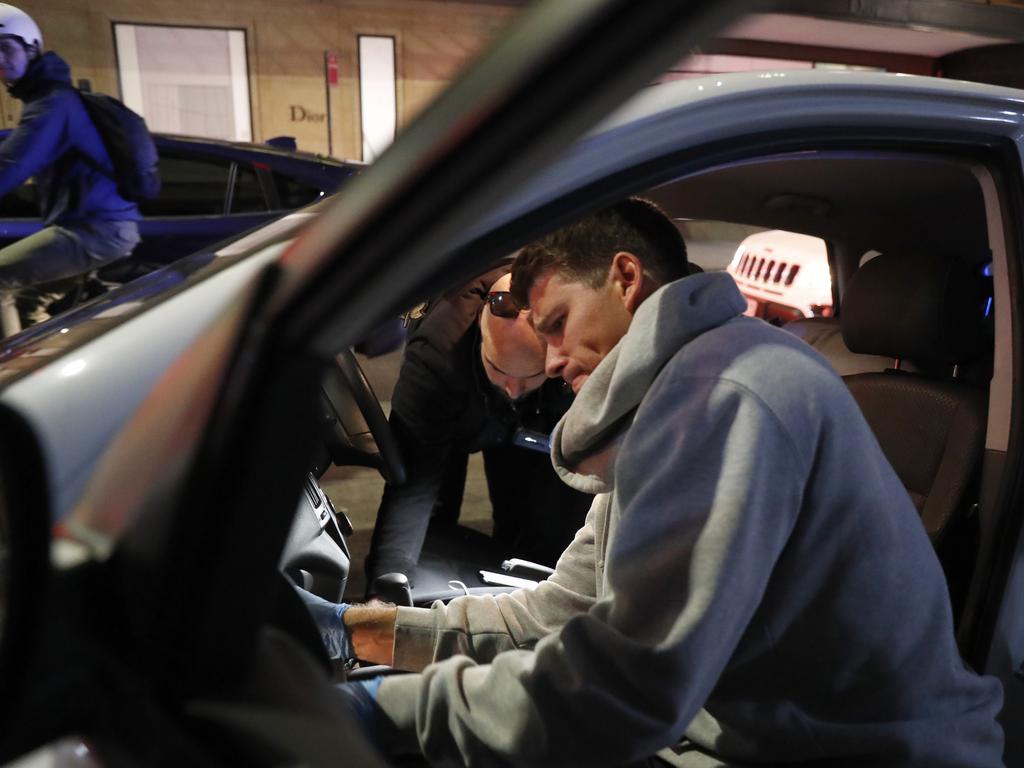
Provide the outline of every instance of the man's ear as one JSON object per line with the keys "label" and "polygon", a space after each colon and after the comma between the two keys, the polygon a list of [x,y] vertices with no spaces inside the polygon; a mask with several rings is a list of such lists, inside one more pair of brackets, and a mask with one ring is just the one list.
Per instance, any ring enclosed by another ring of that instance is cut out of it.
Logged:
{"label": "man's ear", "polygon": [[644,274],[642,264],[636,255],[627,251],[620,251],[614,255],[610,270],[610,281],[621,300],[626,310],[632,315],[648,293],[648,280]]}

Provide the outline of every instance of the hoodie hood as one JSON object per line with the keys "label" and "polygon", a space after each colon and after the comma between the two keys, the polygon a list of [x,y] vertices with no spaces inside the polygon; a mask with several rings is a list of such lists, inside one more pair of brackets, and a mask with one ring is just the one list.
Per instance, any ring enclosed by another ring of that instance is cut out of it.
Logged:
{"label": "hoodie hood", "polygon": [[54,84],[72,85],[69,65],[58,55],[51,51],[47,51],[30,63],[23,77],[10,87],[9,92],[14,97],[24,101],[32,98],[40,92],[44,92]]}
{"label": "hoodie hood", "polygon": [[589,376],[570,409],[556,426],[552,438],[552,460],[557,473],[571,486],[587,493],[610,492],[617,445],[631,423],[633,415],[651,385],[666,363],[685,345],[702,334],[742,314],[747,306],[732,277],[724,272],[690,276],[661,287],[639,306],[626,334]]}

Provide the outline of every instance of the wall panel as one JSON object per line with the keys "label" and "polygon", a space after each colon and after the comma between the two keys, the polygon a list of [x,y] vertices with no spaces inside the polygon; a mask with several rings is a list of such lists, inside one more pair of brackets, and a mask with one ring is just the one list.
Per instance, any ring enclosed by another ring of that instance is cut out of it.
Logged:
{"label": "wall panel", "polygon": [[[95,90],[119,94],[112,21],[244,29],[247,39],[254,137],[257,142],[278,135],[295,135],[301,149],[327,153],[327,98],[331,104],[334,155],[359,158],[361,147],[357,69],[357,34],[388,35],[395,37],[399,131],[519,12],[516,7],[499,4],[480,4],[423,0],[216,0],[94,0],[87,5],[78,0],[21,0],[17,4],[35,17],[43,31],[45,46],[60,53],[71,64],[73,77],[90,79]],[[338,55],[338,84],[328,87],[325,82],[324,51]],[[0,115],[6,125],[17,118],[17,110],[6,97]]]}

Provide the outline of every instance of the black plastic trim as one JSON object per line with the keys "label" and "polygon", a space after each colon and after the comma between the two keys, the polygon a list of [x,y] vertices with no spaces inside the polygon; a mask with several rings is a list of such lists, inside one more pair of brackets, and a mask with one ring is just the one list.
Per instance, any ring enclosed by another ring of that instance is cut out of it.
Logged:
{"label": "black plastic trim", "polygon": [[5,724],[20,710],[29,667],[26,662],[37,645],[41,619],[45,611],[51,573],[49,553],[50,537],[50,504],[43,456],[35,434],[27,422],[11,408],[0,404],[0,466],[2,502],[7,508],[0,513],[6,515],[10,544],[6,569],[7,595],[0,598],[7,601],[0,633],[0,735],[0,754],[4,753],[3,743],[8,730]]}

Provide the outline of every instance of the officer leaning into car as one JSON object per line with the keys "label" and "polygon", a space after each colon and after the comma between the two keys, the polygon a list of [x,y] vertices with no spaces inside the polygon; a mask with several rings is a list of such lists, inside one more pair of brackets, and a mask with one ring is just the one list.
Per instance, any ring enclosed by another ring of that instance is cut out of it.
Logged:
{"label": "officer leaning into car", "polygon": [[428,529],[451,533],[460,515],[469,454],[482,451],[494,523],[494,552],[477,554],[521,558],[552,567],[582,522],[592,498],[561,483],[552,467],[546,450],[548,434],[572,402],[572,391],[559,379],[549,379],[544,370],[544,348],[509,292],[509,262],[479,277],[459,291],[436,302],[411,331],[392,400],[390,422],[407,469],[406,483],[385,487],[366,565],[370,593],[375,578],[388,573],[403,573],[415,584],[415,571]]}
{"label": "officer leaning into car", "polygon": [[121,197],[111,171],[112,162],[72,83],[68,64],[53,51],[44,52],[40,29],[29,15],[14,6],[0,3],[0,73],[9,93],[24,103],[19,124],[0,146],[0,197],[10,193],[33,177],[42,211],[42,230],[0,250],[0,292],[18,291],[17,304],[23,322],[30,323],[46,318],[42,304],[52,292],[65,289],[67,285],[53,282],[83,274],[130,254],[140,240],[137,222],[142,218],[136,204]]}

